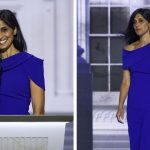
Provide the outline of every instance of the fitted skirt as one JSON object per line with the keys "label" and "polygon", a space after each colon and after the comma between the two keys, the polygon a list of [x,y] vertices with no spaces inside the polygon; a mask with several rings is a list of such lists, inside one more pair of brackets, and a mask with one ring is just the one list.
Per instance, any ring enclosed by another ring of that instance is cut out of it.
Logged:
{"label": "fitted skirt", "polygon": [[127,115],[128,129],[130,144],[130,150],[150,150],[150,107],[143,108],[139,108],[129,107],[128,105],[127,110]]}

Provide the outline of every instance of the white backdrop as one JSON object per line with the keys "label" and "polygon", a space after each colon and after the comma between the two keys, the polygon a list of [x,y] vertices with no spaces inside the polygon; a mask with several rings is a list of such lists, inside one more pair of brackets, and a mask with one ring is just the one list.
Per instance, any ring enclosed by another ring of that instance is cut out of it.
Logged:
{"label": "white backdrop", "polygon": [[57,114],[68,115],[72,114],[73,110],[73,0],[0,0],[0,9],[9,9],[17,13],[17,17],[19,21],[21,27],[27,43],[28,48],[28,52],[33,54],[38,57],[44,59],[45,78],[46,88],[46,102],[45,109],[47,115],[52,114]]}

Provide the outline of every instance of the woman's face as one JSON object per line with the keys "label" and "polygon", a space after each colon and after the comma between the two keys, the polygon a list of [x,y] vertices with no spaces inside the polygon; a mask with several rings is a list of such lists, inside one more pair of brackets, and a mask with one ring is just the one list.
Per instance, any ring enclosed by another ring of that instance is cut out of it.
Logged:
{"label": "woman's face", "polygon": [[16,29],[14,30],[7,25],[4,21],[0,20],[0,50],[6,49],[10,48],[13,44],[14,35],[16,34]]}
{"label": "woman's face", "polygon": [[133,26],[135,31],[138,36],[141,36],[148,32],[149,32],[150,23],[145,19],[144,18],[141,14],[137,14],[134,19],[134,21]]}

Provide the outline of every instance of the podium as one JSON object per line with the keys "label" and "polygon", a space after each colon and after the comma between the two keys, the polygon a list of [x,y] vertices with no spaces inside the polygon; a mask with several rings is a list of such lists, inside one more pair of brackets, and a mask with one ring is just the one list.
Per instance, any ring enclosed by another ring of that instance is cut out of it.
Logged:
{"label": "podium", "polygon": [[[6,117],[0,117],[0,150],[64,150],[64,147],[65,127],[67,123],[73,120],[72,117],[52,116],[47,117],[45,116],[12,116]],[[41,122],[40,118],[44,119]],[[14,119],[16,121],[11,121]]]}

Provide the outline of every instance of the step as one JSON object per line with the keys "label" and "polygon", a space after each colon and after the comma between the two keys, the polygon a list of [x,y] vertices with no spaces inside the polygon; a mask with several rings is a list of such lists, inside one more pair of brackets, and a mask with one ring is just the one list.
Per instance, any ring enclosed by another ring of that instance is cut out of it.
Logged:
{"label": "step", "polygon": [[129,141],[94,141],[93,143],[93,147],[96,148],[129,148]]}

